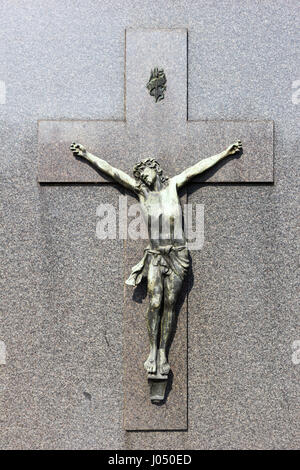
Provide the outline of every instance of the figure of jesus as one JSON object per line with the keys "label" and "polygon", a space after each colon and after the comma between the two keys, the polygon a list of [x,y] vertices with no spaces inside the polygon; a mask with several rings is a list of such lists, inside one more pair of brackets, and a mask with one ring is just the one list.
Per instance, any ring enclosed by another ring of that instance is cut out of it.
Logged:
{"label": "figure of jesus", "polygon": [[[170,340],[174,321],[176,301],[189,266],[189,260],[186,239],[183,231],[174,230],[178,224],[182,224],[180,203],[177,191],[194,177],[202,173],[226,157],[232,155],[240,156],[242,151],[242,143],[238,141],[221,153],[202,160],[177,175],[170,178],[165,177],[159,164],[154,158],[148,158],[135,165],[133,171],[133,177],[119,169],[113,167],[106,161],[90,153],[80,144],[74,142],[70,148],[74,155],[86,159],[97,168],[117,182],[137,195],[148,230],[150,244],[145,250],[142,260],[132,268],[131,274],[126,283],[135,286],[140,282],[143,276],[147,277],[147,290],[149,298],[148,317],[148,330],[150,345],[150,352],[144,366],[148,373],[167,377],[170,370],[166,351]],[[158,231],[152,228],[158,226]]]}

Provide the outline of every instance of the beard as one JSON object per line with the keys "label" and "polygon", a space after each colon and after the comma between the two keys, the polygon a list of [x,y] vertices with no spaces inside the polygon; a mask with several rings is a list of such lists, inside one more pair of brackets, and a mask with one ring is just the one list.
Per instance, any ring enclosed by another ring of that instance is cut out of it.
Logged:
{"label": "beard", "polygon": [[144,183],[150,188],[152,188],[154,186],[155,180],[156,179],[151,179],[150,177],[146,176],[143,180]]}

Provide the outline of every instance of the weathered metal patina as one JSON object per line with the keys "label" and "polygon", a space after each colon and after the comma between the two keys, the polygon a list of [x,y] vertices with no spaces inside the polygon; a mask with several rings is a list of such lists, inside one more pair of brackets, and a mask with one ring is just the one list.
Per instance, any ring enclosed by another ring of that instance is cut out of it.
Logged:
{"label": "weathered metal patina", "polygon": [[152,402],[159,402],[164,399],[167,380],[170,369],[167,353],[171,337],[174,320],[176,302],[189,266],[188,252],[185,235],[182,229],[181,207],[178,194],[178,190],[194,177],[209,169],[222,159],[231,155],[240,156],[242,151],[242,143],[238,141],[221,153],[202,160],[174,177],[169,178],[165,176],[158,162],[152,158],[145,159],[134,166],[133,177],[119,169],[115,168],[105,161],[88,152],[81,144],[73,143],[70,148],[74,155],[85,159],[92,163],[95,167],[137,195],[148,229],[149,243],[140,262],[134,266],[126,284],[134,286],[138,285],[143,276],[147,277],[149,302],[148,313],[148,330],[150,345],[149,355],[144,364],[151,387],[150,395]]}
{"label": "weathered metal patina", "polygon": [[160,101],[164,99],[164,93],[166,90],[166,76],[163,69],[158,69],[156,66],[151,72],[150,78],[147,84],[147,88],[149,91],[150,95],[154,97],[156,102]]}

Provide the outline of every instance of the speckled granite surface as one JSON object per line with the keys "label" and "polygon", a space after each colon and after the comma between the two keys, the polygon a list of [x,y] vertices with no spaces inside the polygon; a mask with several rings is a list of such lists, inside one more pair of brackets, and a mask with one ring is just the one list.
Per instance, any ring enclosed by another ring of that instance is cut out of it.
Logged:
{"label": "speckled granite surface", "polygon": [[154,155],[169,176],[178,174],[201,159],[221,152],[238,139],[243,142],[243,157],[238,159],[234,157],[228,158],[194,179],[199,182],[230,183],[240,182],[259,183],[270,183],[274,181],[273,152],[273,141],[274,125],[272,121],[188,121],[170,122],[171,110],[157,132],[149,122],[155,123],[155,118],[138,126],[131,126],[124,122],[105,121],[97,120],[91,122],[74,120],[64,121],[38,121],[39,167],[38,180],[42,183],[81,183],[110,182],[109,178],[86,162],[74,158],[69,148],[74,138],[96,156],[108,159],[113,166],[118,167],[130,174],[134,165],[141,160]]}
{"label": "speckled granite surface", "polygon": [[[298,417],[299,365],[292,364],[292,342],[299,339],[297,297],[297,238],[299,153],[298,143],[299,106],[292,103],[292,83],[298,79],[296,39],[297,1],[244,2],[236,1],[163,3],[133,1],[127,2],[63,2],[2,2],[1,29],[4,38],[1,47],[0,79],[6,81],[6,104],[0,106],[3,189],[3,216],[5,257],[0,336],[7,348],[6,365],[0,365],[0,448],[116,448],[184,449],[201,448],[299,448]],[[110,186],[42,186],[37,185],[37,120],[69,118],[92,119],[123,119],[124,28],[129,27],[189,27],[189,119],[208,119],[275,120],[275,185],[197,185],[190,187],[189,200],[205,204],[205,244],[202,251],[192,253],[194,284],[189,301],[189,430],[185,432],[125,432],[122,428],[122,308],[124,268],[122,243],[118,241],[99,242],[95,236],[96,208],[99,203],[110,201],[117,206],[118,190]]]}

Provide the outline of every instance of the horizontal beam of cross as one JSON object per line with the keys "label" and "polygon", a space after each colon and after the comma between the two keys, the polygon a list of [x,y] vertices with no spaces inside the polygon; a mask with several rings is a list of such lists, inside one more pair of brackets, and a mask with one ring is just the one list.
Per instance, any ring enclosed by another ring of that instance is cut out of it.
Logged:
{"label": "horizontal beam of cross", "polygon": [[[221,151],[238,139],[243,142],[244,154],[238,161],[225,160],[213,169],[196,178],[195,181],[223,182],[254,182],[261,183],[273,181],[273,122],[265,120],[247,121],[222,120],[218,121],[188,121],[187,112],[187,29],[174,29],[172,30],[128,30],[126,34],[125,49],[126,66],[124,98],[125,106],[124,121],[42,120],[38,123],[39,157],[38,180],[44,183],[80,182],[84,183],[109,182],[109,178],[74,158],[69,150],[70,143],[77,141],[87,147],[90,152],[129,173],[135,163],[149,156],[156,158],[170,177],[201,160]],[[151,71],[156,66],[163,68],[167,79],[164,99],[156,103],[146,87]]]}

